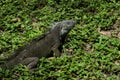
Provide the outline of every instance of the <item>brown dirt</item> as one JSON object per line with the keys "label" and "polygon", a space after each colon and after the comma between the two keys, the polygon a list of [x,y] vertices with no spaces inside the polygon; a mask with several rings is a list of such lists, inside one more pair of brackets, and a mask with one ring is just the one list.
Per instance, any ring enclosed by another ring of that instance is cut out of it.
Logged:
{"label": "brown dirt", "polygon": [[112,27],[112,29],[106,31],[104,30],[100,30],[98,27],[98,32],[102,35],[104,35],[110,37],[115,37],[119,39],[120,39],[120,19],[118,19],[118,21],[117,19],[115,23]]}

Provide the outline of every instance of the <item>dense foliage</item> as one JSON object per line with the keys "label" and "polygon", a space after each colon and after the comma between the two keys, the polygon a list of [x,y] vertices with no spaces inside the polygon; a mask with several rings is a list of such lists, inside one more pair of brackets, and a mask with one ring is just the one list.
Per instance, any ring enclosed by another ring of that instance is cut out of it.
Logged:
{"label": "dense foliage", "polygon": [[[72,19],[76,20],[76,26],[69,34],[64,45],[63,46],[63,55],[59,58],[52,57],[48,58],[42,58],[37,66],[39,67],[39,70],[34,72],[29,71],[26,67],[27,66],[19,65],[21,66],[17,66],[12,70],[8,70],[4,71],[0,68],[0,78],[4,80],[11,80],[15,79],[20,80],[71,80],[82,80],[80,79],[89,80],[94,80],[98,79],[109,80],[119,80],[120,78],[120,39],[114,36],[110,37],[100,34],[100,33],[98,29],[106,31],[109,31],[117,27],[117,31],[119,31],[119,24],[116,23],[117,19],[119,22],[117,23],[120,23],[120,1],[112,0],[0,0],[0,55],[1,53],[0,58],[3,58],[7,56],[24,43],[26,43],[34,37],[38,35],[41,35],[49,29],[49,25],[54,22],[70,19]],[[116,24],[117,26],[113,25]]]}

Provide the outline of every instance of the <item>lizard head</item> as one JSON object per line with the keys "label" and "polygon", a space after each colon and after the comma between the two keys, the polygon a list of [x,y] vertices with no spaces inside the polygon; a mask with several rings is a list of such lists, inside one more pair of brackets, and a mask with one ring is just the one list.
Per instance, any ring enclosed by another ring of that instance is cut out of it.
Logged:
{"label": "lizard head", "polygon": [[75,21],[73,20],[65,20],[67,21],[62,21],[60,24],[61,31],[60,32],[61,36],[66,35],[75,25]]}
{"label": "lizard head", "polygon": [[75,25],[75,21],[73,20],[66,20],[59,22],[55,23],[51,30],[51,34],[52,33],[59,38],[62,38],[60,39],[64,40],[66,36],[69,32]]}

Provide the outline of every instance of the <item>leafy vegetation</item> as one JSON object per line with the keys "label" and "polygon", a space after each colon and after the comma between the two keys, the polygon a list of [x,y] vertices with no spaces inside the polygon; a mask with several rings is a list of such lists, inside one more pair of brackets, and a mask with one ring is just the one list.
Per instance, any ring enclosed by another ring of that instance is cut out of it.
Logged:
{"label": "leafy vegetation", "polygon": [[[120,1],[112,0],[1,0],[0,3],[1,8],[0,9],[0,54],[1,52],[0,58],[3,58],[7,56],[24,43],[26,43],[34,37],[38,35],[42,35],[44,33],[48,30],[50,24],[54,22],[63,20],[72,19],[76,20],[76,26],[69,34],[65,44],[63,46],[63,55],[59,58],[52,57],[50,58],[42,58],[37,66],[39,67],[39,70],[34,72],[29,71],[26,67],[27,66],[19,65],[21,66],[17,66],[12,70],[8,70],[4,71],[0,68],[0,78],[4,80],[11,80],[15,79],[20,80],[71,80],[78,80],[82,79],[86,80],[90,79],[91,80],[101,79],[106,80],[119,80],[120,78],[120,39],[114,36],[110,37],[106,35],[101,34],[98,29],[106,31],[114,30],[115,29],[119,30],[120,28],[119,24],[116,24],[116,20],[117,22],[118,20],[120,24],[120,13],[119,15],[120,9]],[[114,26],[115,23],[116,25]]]}

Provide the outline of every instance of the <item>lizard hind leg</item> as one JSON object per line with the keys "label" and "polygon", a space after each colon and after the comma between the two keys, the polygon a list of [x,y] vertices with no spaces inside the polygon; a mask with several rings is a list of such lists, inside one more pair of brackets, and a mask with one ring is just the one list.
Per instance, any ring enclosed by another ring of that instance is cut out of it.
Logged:
{"label": "lizard hind leg", "polygon": [[26,65],[28,69],[31,69],[35,67],[39,61],[39,58],[37,57],[29,57],[25,59],[21,62],[21,64]]}

